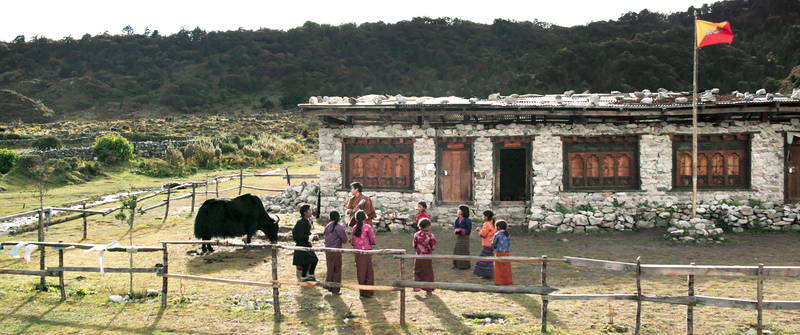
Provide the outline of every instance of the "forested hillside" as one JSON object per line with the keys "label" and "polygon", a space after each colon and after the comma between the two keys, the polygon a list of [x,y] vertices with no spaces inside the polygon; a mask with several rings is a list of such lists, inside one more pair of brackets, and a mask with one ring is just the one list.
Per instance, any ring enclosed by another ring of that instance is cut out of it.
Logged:
{"label": "forested hillside", "polygon": [[[667,15],[645,11],[625,14],[617,20],[597,22],[582,26],[562,27],[541,22],[515,22],[498,19],[490,25],[448,18],[416,18],[394,24],[372,23],[333,26],[310,23],[288,31],[275,30],[207,32],[199,28],[165,36],[156,31],[125,30],[121,35],[106,34],[54,40],[21,36],[8,43],[0,43],[0,88],[15,92],[0,95],[0,118],[45,118],[33,103],[19,101],[19,95],[38,101],[56,112],[47,118],[115,118],[168,113],[218,113],[289,107],[311,95],[357,95],[375,93],[414,95],[452,95],[484,97],[492,92],[515,93],[558,92],[570,89],[599,92],[663,87],[675,90],[688,90],[691,86],[692,36],[693,28],[691,10]],[[800,0],[733,0],[718,2],[700,9],[702,19],[731,21],[736,36],[733,45],[712,46],[701,50],[701,87],[718,87],[724,91],[734,90],[779,89],[795,65],[800,65]]]}

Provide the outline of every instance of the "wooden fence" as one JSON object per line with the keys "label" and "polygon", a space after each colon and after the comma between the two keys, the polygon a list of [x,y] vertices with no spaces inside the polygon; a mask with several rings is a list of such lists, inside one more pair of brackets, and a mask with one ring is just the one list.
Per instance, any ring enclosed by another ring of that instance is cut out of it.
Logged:
{"label": "wooden fence", "polygon": [[[167,197],[149,206],[138,205],[144,213],[161,207],[165,207],[163,218],[165,220],[169,216],[171,202],[191,198],[191,213],[195,212],[197,196],[201,194],[205,195],[214,194],[214,197],[219,198],[221,192],[237,190],[240,196],[245,189],[274,192],[281,192],[286,189],[279,189],[267,188],[245,185],[244,177],[274,177],[286,179],[287,186],[291,186],[291,179],[315,179],[320,176],[313,174],[290,174],[287,167],[283,173],[261,173],[245,174],[241,168],[238,174],[223,175],[211,177],[204,181],[195,181],[179,184],[140,196],[136,199],[140,205],[145,201],[163,195]],[[98,210],[88,209],[86,199],[71,202],[81,204],[81,208],[47,207],[0,217],[0,222],[25,217],[38,215],[39,221],[40,241],[45,241],[44,232],[49,226],[81,219],[83,222],[83,239],[87,239],[89,226],[87,217],[97,215],[104,216],[120,210],[121,206]],[[232,187],[220,189],[219,183],[233,179],[239,179],[238,185]],[[75,215],[68,215],[63,217],[53,218],[53,212],[79,213]],[[213,180],[216,189],[212,191],[207,190],[209,183]],[[191,191],[179,195],[173,194],[189,187]],[[317,208],[320,204],[320,195],[318,190],[317,199]],[[206,190],[199,190],[201,186],[206,186]]]}
{"label": "wooden fence", "polygon": [[[541,333],[547,332],[549,302],[564,300],[628,300],[637,303],[634,334],[641,333],[642,302],[687,305],[686,324],[686,334],[693,334],[694,322],[693,311],[695,306],[709,306],[756,310],[756,329],[759,335],[763,331],[763,310],[800,310],[800,301],[764,300],[764,279],[775,277],[800,277],[800,266],[766,266],[762,264],[755,266],[681,265],[642,264],[638,258],[635,263],[601,260],[566,256],[561,258],[512,256],[504,257],[449,255],[412,255],[401,249],[362,250],[314,247],[303,247],[264,243],[245,244],[240,242],[190,240],[186,241],[162,241],[160,247],[148,246],[119,247],[107,250],[113,252],[163,252],[163,263],[161,267],[147,268],[105,268],[105,272],[118,273],[155,273],[162,277],[161,307],[166,309],[169,278],[273,288],[273,306],[276,317],[281,315],[279,290],[283,286],[320,286],[326,288],[341,288],[380,291],[399,291],[400,324],[405,326],[406,298],[406,288],[427,288],[467,292],[505,293],[514,294],[533,294],[542,296],[541,321]],[[367,285],[325,282],[303,282],[280,279],[278,275],[279,262],[277,253],[279,249],[391,256],[399,261],[398,277],[388,285]],[[271,259],[272,281],[250,281],[175,273],[169,271],[169,245],[196,245],[205,243],[224,247],[271,248]],[[446,282],[420,282],[407,279],[406,261],[415,259],[486,261],[496,261],[539,264],[540,282],[536,285],[511,285],[507,286]],[[574,266],[635,274],[635,288],[632,293],[614,294],[556,294],[557,288],[547,285],[549,263],[558,263]],[[718,277],[747,276],[756,278],[756,296],[754,300],[715,297],[696,295],[694,283],[696,276]],[[64,247],[87,249],[97,246],[93,244],[50,242],[26,242],[43,247],[56,247],[59,251],[59,266],[36,270],[0,269],[0,274],[9,274],[39,276],[43,278],[49,276],[59,277],[59,285],[63,300],[65,297],[63,275],[67,271],[100,272],[100,268],[88,267],[64,267]],[[687,278],[687,296],[650,296],[642,292],[643,275],[658,276],[679,276]],[[24,242],[2,242],[0,246],[20,244]]]}
{"label": "wooden fence", "polygon": [[[6,268],[0,268],[0,274],[26,275],[37,276],[41,277],[40,287],[46,287],[45,277],[59,277],[59,289],[62,301],[66,300],[66,294],[64,278],[64,272],[97,272],[120,273],[161,273],[161,267],[142,268],[84,267],[69,267],[65,266],[64,256],[66,248],[89,249],[105,246],[100,244],[75,243],[53,242],[42,242],[38,241],[34,242],[9,241],[0,243],[0,249],[9,245],[17,245],[23,243],[31,245],[38,245],[41,252],[40,257],[40,270],[26,270]],[[164,251],[161,247],[153,246],[124,246],[103,249],[104,251],[111,252],[124,252],[128,253],[149,252],[155,252]],[[45,247],[54,247],[58,252],[58,266],[44,268],[44,253],[43,251]]]}

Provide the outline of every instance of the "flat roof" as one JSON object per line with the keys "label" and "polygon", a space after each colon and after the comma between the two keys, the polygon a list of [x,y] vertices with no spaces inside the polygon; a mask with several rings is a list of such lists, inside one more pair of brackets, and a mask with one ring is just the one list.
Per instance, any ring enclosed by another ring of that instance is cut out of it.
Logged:
{"label": "flat roof", "polygon": [[[692,106],[690,92],[646,91],[629,93],[614,92],[606,94],[574,93],[539,95],[532,94],[502,96],[496,93],[486,99],[451,97],[411,97],[376,95],[368,95],[357,98],[337,97],[311,97],[308,103],[298,105],[304,115],[320,117],[323,122],[332,124],[379,123],[461,123],[550,122],[598,122],[621,121],[635,122],[652,121],[682,122],[691,121]],[[698,103],[698,115],[702,122],[726,119],[739,119],[769,121],[779,121],[800,117],[800,97],[800,91],[792,95],[765,93],[755,94],[735,92],[723,95],[708,91],[701,94],[704,100]]]}

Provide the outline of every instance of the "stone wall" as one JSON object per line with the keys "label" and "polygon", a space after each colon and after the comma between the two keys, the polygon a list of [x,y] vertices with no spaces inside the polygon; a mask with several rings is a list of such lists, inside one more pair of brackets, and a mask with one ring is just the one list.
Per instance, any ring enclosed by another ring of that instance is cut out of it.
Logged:
{"label": "stone wall", "polygon": [[[636,221],[644,217],[637,208],[649,207],[644,203],[657,204],[656,208],[680,207],[690,202],[691,192],[672,190],[672,146],[669,134],[691,134],[691,127],[664,123],[648,124],[515,124],[487,127],[483,125],[463,124],[445,128],[436,128],[424,125],[402,126],[347,126],[339,128],[322,128],[319,133],[323,211],[341,207],[349,195],[342,185],[342,138],[355,137],[381,138],[414,137],[414,190],[405,192],[375,192],[368,189],[364,192],[373,198],[376,208],[388,211],[411,211],[420,199],[431,203],[431,213],[435,219],[440,216],[448,221],[454,216],[454,206],[440,207],[433,203],[436,178],[436,154],[434,142],[437,137],[474,137],[474,209],[479,213],[486,209],[492,209],[511,224],[532,226],[535,220],[529,216],[540,211],[553,212],[558,205],[567,208],[586,206],[602,209],[625,203],[635,214],[623,214],[623,222],[628,215]],[[628,135],[640,135],[640,190],[621,192],[578,192],[564,191],[563,183],[562,136]],[[798,131],[800,126],[739,121],[716,125],[699,123],[699,134],[752,133],[751,148],[751,189],[730,191],[701,191],[698,196],[700,203],[710,204],[730,200],[746,203],[751,199],[774,204],[783,202],[784,179],[783,175],[784,141],[782,131]],[[533,200],[528,206],[503,207],[492,204],[494,174],[491,136],[533,136],[532,149],[532,180]],[[636,224],[621,224],[626,229],[637,229]],[[619,226],[615,223],[609,227],[601,227],[613,229]]]}
{"label": "stone wall", "polygon": [[588,233],[604,231],[624,231],[657,228],[666,228],[666,235],[674,240],[687,241],[721,241],[723,232],[740,233],[749,230],[776,231],[800,231],[800,205],[780,205],[752,200],[744,204],[736,201],[727,200],[698,205],[697,216],[692,218],[690,206],[684,205],[640,204],[633,206],[626,203],[598,208],[582,207],[580,211],[573,208],[558,207],[560,211],[538,208],[533,209],[529,217],[528,229],[532,231],[553,231],[559,233]]}
{"label": "stone wall", "polygon": [[[135,154],[140,157],[164,157],[167,147],[171,146],[177,148],[181,148],[189,143],[196,142],[196,140],[177,140],[173,141],[155,141],[133,142]],[[32,154],[39,155],[46,159],[55,158],[77,157],[86,160],[92,160],[96,157],[94,147],[73,147],[71,148],[65,148],[42,151],[35,150],[26,152],[23,154]]]}

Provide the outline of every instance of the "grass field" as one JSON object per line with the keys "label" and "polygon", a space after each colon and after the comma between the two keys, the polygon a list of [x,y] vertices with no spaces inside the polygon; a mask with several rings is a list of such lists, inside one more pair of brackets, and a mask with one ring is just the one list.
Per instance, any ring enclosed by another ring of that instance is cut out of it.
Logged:
{"label": "grass field", "polygon": [[[537,296],[436,291],[431,299],[408,290],[407,328],[399,327],[398,293],[378,293],[374,299],[360,300],[356,292],[345,289],[340,297],[318,288],[285,287],[281,289],[281,301],[284,317],[279,321],[272,319],[271,289],[171,279],[169,307],[162,312],[158,296],[125,303],[109,302],[108,296],[127,293],[128,274],[66,273],[68,300],[60,303],[57,288],[43,293],[32,289],[39,278],[24,276],[3,276],[0,280],[0,334],[46,333],[51,334],[80,334],[179,333],[210,334],[253,333],[300,334],[538,334],[541,299]],[[711,246],[675,245],[662,239],[660,230],[585,236],[515,233],[512,240],[512,255],[576,256],[632,262],[639,255],[644,263],[700,264],[777,265],[800,265],[800,234],[731,234],[729,243]],[[194,247],[171,246],[170,272],[250,280],[269,280],[271,268],[268,251],[219,248],[213,255],[195,256],[186,254]],[[587,302],[557,301],[550,303],[551,330],[555,334],[605,334],[610,320],[631,332],[636,305],[632,302]],[[563,293],[634,293],[635,283],[633,275],[553,264],[547,281]],[[154,245],[162,239],[192,239],[192,223],[187,200],[182,200],[166,221],[161,220],[163,211],[157,209],[137,219],[133,239],[137,245]],[[711,307],[695,307],[695,334],[742,334],[755,323],[755,312]],[[684,334],[685,307],[644,302],[643,334]],[[696,291],[700,295],[755,299],[755,278],[698,278]],[[109,216],[91,218],[89,238],[83,242],[104,243],[116,240],[126,244],[128,227]],[[800,311],[765,311],[765,322],[773,334],[800,334]],[[684,295],[686,290],[685,277],[644,277],[643,292],[649,295]],[[796,278],[767,279],[765,300],[800,300],[800,281]],[[448,261],[435,262],[437,281],[488,283],[464,271],[452,270]],[[81,223],[75,221],[51,227],[46,240],[80,241]],[[374,261],[378,285],[397,279],[398,261],[376,257]],[[377,236],[379,248],[410,248],[410,233],[382,233]],[[514,265],[514,284],[536,284],[540,269],[533,265]],[[97,255],[79,250],[67,250],[66,266],[97,266]],[[150,274],[135,275],[134,290],[160,289],[161,278]],[[503,324],[483,325],[463,316],[471,313],[498,313],[506,319]],[[281,251],[279,256],[280,278],[289,280],[295,277],[290,252]],[[444,231],[435,230],[440,243],[435,253],[450,254],[454,243],[451,235]],[[0,267],[37,268],[36,256],[30,264],[3,254],[0,258]],[[161,253],[135,254],[135,266],[151,266],[161,262]],[[127,254],[106,253],[106,266],[128,266]],[[346,282],[354,282],[353,256],[345,256],[344,277]],[[35,232],[0,239],[1,240],[36,240]],[[257,185],[277,186],[284,180],[263,177]],[[48,250],[47,265],[56,266],[55,251]],[[473,235],[472,253],[477,254],[481,245]],[[286,214],[281,221],[288,226],[297,218]],[[322,254],[317,277],[324,276],[324,258]],[[315,166],[298,167],[298,173],[310,172]],[[247,301],[253,301],[255,308],[247,309]],[[56,284],[56,278],[50,278],[47,283]],[[64,196],[77,193],[63,190]]]}

